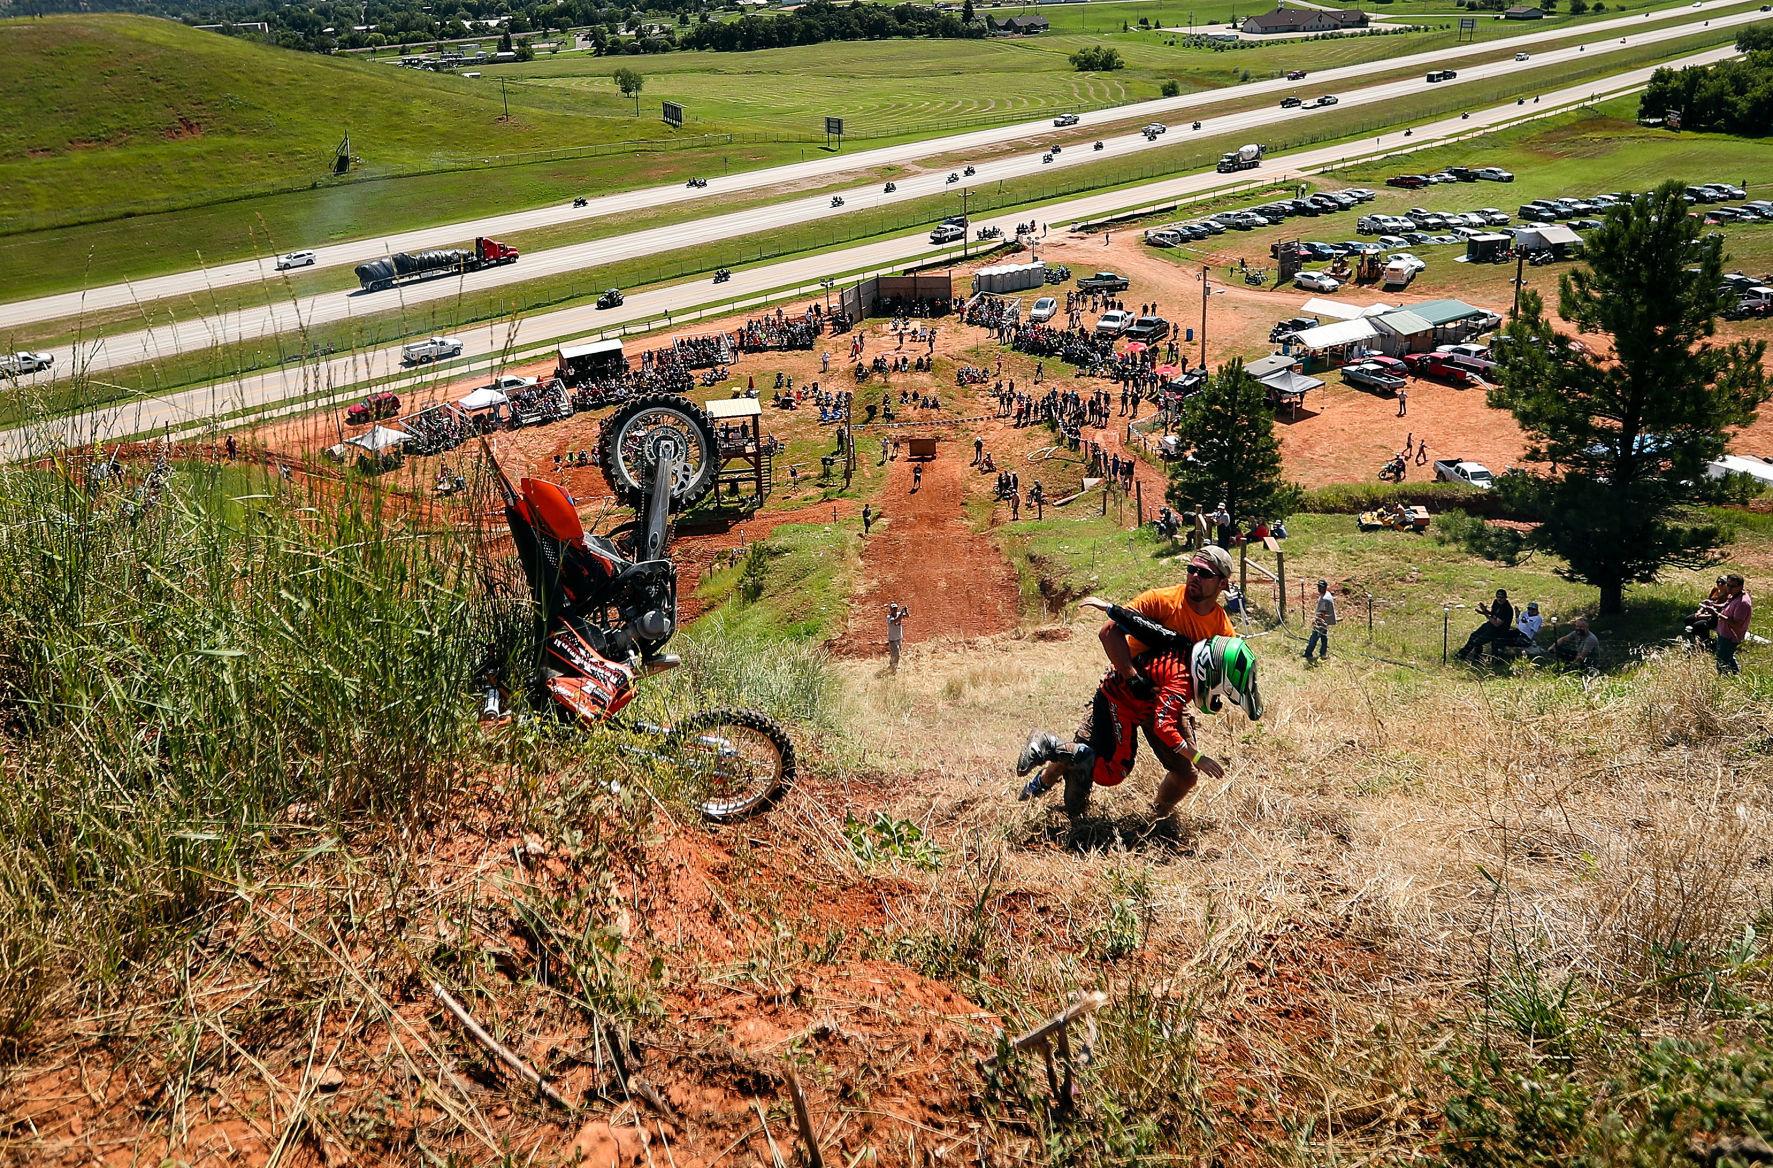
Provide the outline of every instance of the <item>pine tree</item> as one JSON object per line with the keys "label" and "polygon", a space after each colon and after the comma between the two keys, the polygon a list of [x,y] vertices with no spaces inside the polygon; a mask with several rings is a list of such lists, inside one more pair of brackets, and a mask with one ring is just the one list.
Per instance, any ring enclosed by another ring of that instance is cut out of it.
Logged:
{"label": "pine tree", "polygon": [[962,19],[963,23],[970,24],[975,20],[975,9],[973,0],[965,0],[962,12]]}
{"label": "pine tree", "polygon": [[1178,461],[1171,470],[1168,499],[1179,510],[1207,510],[1223,503],[1235,522],[1251,518],[1284,519],[1300,504],[1301,489],[1283,479],[1280,450],[1266,388],[1246,371],[1240,359],[1221,367],[1182,407],[1179,429],[1184,442],[1193,444],[1192,458]]}
{"label": "pine tree", "polygon": [[1527,542],[1566,558],[1569,575],[1599,588],[1601,613],[1621,612],[1625,583],[1652,581],[1664,565],[1699,565],[1709,561],[1723,534],[1693,507],[1711,496],[1705,466],[1723,452],[1730,431],[1749,423],[1769,394],[1762,341],[1711,345],[1724,259],[1721,238],[1690,217],[1680,182],[1671,182],[1614,210],[1586,242],[1587,263],[1560,278],[1558,313],[1581,334],[1606,338],[1596,346],[1557,332],[1536,292],[1524,294],[1521,313],[1500,343],[1499,383],[1487,394],[1490,405],[1511,411],[1529,438],[1526,459],[1546,473],[1506,475],[1498,482],[1505,503],[1541,520]]}

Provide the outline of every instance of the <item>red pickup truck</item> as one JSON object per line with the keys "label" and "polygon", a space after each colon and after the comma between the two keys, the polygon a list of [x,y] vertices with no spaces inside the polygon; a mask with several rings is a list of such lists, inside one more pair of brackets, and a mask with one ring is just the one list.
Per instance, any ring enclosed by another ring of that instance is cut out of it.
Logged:
{"label": "red pickup truck", "polygon": [[1449,354],[1428,352],[1408,354],[1402,359],[1412,374],[1460,386],[1475,384],[1477,379],[1471,371],[1461,365]]}

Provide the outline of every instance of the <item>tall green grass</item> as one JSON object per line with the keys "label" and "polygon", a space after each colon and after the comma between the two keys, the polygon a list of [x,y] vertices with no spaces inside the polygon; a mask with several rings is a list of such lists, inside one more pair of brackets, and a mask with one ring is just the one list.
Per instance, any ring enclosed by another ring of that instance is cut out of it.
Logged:
{"label": "tall green grass", "polygon": [[87,461],[63,455],[0,470],[0,699],[7,733],[0,798],[0,1041],[17,1040],[62,987],[110,980],[162,941],[294,824],[332,826],[359,815],[404,815],[438,804],[456,774],[474,709],[461,690],[479,651],[485,612],[471,541],[425,530],[374,486],[345,481],[304,488],[267,473],[198,462],[170,464],[159,488],[141,465],[102,480]]}

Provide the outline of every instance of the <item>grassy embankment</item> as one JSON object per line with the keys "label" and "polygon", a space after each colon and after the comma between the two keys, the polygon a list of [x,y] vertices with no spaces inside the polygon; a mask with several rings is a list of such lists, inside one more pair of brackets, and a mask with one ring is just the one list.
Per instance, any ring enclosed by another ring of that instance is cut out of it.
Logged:
{"label": "grassy embankment", "polygon": [[[385,231],[562,201],[579,194],[797,159],[805,146],[777,140],[813,135],[828,112],[856,119],[857,132],[907,140],[1009,115],[1155,96],[1161,81],[1176,77],[1189,89],[1211,89],[1253,76],[1385,58],[1398,48],[1436,48],[1443,33],[1271,46],[1231,53],[1169,47],[1152,34],[1110,34],[1131,56],[1128,71],[1092,79],[1070,70],[1063,41],[831,45],[748,54],[671,54],[642,61],[653,81],[645,97],[702,102],[715,116],[688,127],[700,134],[738,134],[741,140],[633,157],[562,157],[563,149],[664,139],[665,128],[635,116],[605,76],[618,62],[575,56],[500,70],[538,82],[508,87],[514,118],[505,123],[494,80],[417,75],[383,65],[278,51],[142,19],[108,16],[0,24],[14,58],[34,65],[11,72],[15,174],[0,208],[0,283],[27,296],[361,235],[372,222]],[[363,163],[351,181],[335,181],[327,171],[333,151],[347,127]],[[100,85],[81,81],[101,60],[130,63],[101,70]],[[808,127],[785,134],[781,125],[796,118]],[[78,262],[45,263],[44,256],[79,257]],[[899,94],[924,94],[904,109]]]}

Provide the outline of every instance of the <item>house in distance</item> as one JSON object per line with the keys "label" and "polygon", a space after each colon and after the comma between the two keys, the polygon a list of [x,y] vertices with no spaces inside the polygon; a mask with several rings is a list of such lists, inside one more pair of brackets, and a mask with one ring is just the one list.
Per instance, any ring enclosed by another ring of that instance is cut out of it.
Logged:
{"label": "house in distance", "polygon": [[1289,9],[1278,6],[1274,11],[1250,17],[1242,23],[1241,29],[1245,34],[1262,35],[1336,32],[1367,28],[1370,18],[1365,12],[1352,9]]}

